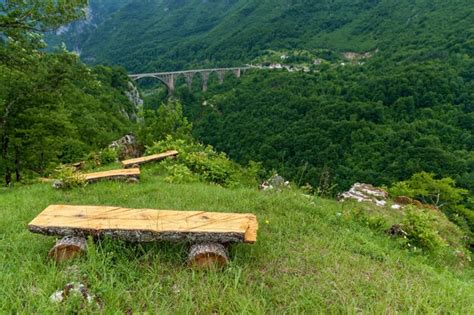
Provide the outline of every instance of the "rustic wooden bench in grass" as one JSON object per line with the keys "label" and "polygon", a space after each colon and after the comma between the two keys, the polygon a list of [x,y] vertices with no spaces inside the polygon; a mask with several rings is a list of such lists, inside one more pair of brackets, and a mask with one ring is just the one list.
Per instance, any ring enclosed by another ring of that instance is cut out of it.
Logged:
{"label": "rustic wooden bench in grass", "polygon": [[86,174],[84,175],[87,182],[91,183],[103,180],[123,180],[133,182],[137,182],[140,177],[140,168],[134,168],[132,169],[122,169],[106,171]]}
{"label": "rustic wooden bench in grass", "polygon": [[132,209],[117,207],[91,206],[50,205],[27,226],[31,232],[62,237],[49,252],[49,256],[59,262],[70,259],[86,251],[86,237],[91,236],[97,239],[109,237],[132,242],[179,241],[191,244],[188,256],[188,264],[193,266],[204,267],[215,265],[223,266],[228,262],[227,245],[233,243],[252,243],[256,242],[258,223],[255,215],[251,214],[224,213],[197,211],[185,211],[142,209]]}
{"label": "rustic wooden bench in grass", "polygon": [[143,164],[158,161],[177,156],[179,152],[174,150],[171,150],[166,152],[158,154],[137,158],[126,160],[125,160],[121,162],[124,168],[137,167]]}

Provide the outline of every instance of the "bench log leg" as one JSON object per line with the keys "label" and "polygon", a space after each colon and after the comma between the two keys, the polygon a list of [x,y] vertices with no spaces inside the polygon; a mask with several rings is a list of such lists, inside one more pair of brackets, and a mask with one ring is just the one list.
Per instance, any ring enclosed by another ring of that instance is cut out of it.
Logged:
{"label": "bench log leg", "polygon": [[127,179],[126,182],[128,184],[138,184],[140,181],[139,177],[131,177]]}
{"label": "bench log leg", "polygon": [[87,243],[85,237],[66,236],[61,239],[57,241],[55,245],[49,252],[48,256],[52,259],[59,263],[65,261],[70,260],[85,253],[87,249]]}
{"label": "bench log leg", "polygon": [[223,267],[227,264],[229,260],[226,247],[222,244],[218,243],[199,243],[197,244],[193,244],[190,248],[188,256],[188,266],[193,266],[201,268],[206,268],[214,266]]}

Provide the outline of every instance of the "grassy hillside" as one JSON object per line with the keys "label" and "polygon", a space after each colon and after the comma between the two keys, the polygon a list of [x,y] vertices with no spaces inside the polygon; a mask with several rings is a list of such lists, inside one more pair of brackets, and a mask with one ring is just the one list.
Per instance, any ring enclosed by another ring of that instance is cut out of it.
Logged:
{"label": "grassy hillside", "polygon": [[[254,189],[226,189],[202,183],[175,185],[162,181],[160,168],[145,168],[141,184],[101,183],[70,191],[55,191],[46,183],[0,190],[0,253],[1,313],[34,313],[73,312],[81,309],[78,301],[71,300],[62,305],[54,305],[49,300],[50,294],[72,281],[81,281],[102,300],[105,313],[143,312],[176,314],[181,313],[282,313],[351,312],[388,313],[401,312],[424,313],[474,313],[474,275],[472,266],[461,266],[456,259],[445,259],[402,248],[397,241],[351,217],[352,210],[372,211],[368,207],[303,196],[300,192],[291,190],[281,193],[260,192]],[[251,212],[257,214],[260,226],[257,243],[253,245],[239,245],[232,248],[230,265],[222,271],[200,272],[183,266],[186,250],[184,245],[162,244],[133,245],[111,240],[96,244],[90,243],[88,255],[80,260],[57,266],[46,259],[46,253],[54,243],[54,238],[31,234],[26,228],[27,223],[48,205],[57,203],[111,205],[140,208]],[[383,215],[394,220],[401,215],[390,210]]]}
{"label": "grassy hillside", "polygon": [[[413,1],[367,0],[307,1],[303,0],[293,1],[283,0],[261,1],[239,0],[213,1],[190,0],[176,1],[172,0],[149,1],[134,0],[124,6],[102,11],[108,18],[101,19],[91,32],[85,32],[84,36],[75,36],[74,31],[64,38],[71,48],[80,47],[84,59],[91,62],[121,64],[131,71],[175,70],[187,67],[202,67],[210,65],[234,65],[249,62],[268,49],[309,49],[326,48],[337,51],[366,51],[378,49],[390,56],[396,54],[398,58],[406,58],[415,52],[423,58],[446,57],[446,52],[472,53],[474,6],[470,0],[454,1],[430,0]],[[96,6],[101,1],[93,0],[90,6]]]}

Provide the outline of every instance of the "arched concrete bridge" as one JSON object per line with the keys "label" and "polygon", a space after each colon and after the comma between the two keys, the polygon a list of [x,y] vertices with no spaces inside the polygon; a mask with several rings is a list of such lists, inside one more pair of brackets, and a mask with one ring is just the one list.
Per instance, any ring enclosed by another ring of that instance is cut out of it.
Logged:
{"label": "arched concrete bridge", "polygon": [[175,82],[180,76],[184,77],[189,88],[191,89],[192,84],[194,75],[199,74],[202,79],[202,87],[203,91],[207,91],[209,77],[214,71],[217,75],[221,84],[224,80],[226,73],[230,72],[234,74],[239,79],[244,70],[250,69],[250,67],[235,67],[233,68],[222,68],[208,69],[190,70],[170,72],[153,73],[135,74],[129,75],[130,78],[136,81],[143,78],[155,78],[163,82],[167,87],[171,95],[175,88]]}

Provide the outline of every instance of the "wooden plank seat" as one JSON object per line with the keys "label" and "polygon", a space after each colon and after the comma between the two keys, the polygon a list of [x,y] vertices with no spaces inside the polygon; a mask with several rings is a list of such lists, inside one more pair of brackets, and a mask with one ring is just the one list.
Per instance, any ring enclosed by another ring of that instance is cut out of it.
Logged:
{"label": "wooden plank seat", "polygon": [[197,211],[185,211],[142,209],[133,209],[117,207],[95,206],[50,205],[27,226],[31,232],[49,235],[64,236],[50,252],[50,256],[59,261],[73,257],[69,252],[80,252],[84,250],[85,237],[90,236],[99,238],[110,237],[133,242],[180,241],[191,243],[188,261],[190,265],[206,266],[211,265],[225,265],[228,260],[225,244],[241,242],[248,243],[256,242],[258,223],[255,215],[251,214],[225,213]]}
{"label": "wooden plank seat", "polygon": [[84,175],[87,182],[91,183],[96,182],[102,180],[130,180],[134,182],[140,179],[140,168],[133,168],[131,169],[122,169],[98,172],[86,174]]}
{"label": "wooden plank seat", "polygon": [[147,163],[158,161],[168,158],[177,156],[179,152],[175,150],[171,150],[166,152],[158,154],[137,158],[126,160],[125,160],[121,162],[124,168],[136,167],[141,165]]}

